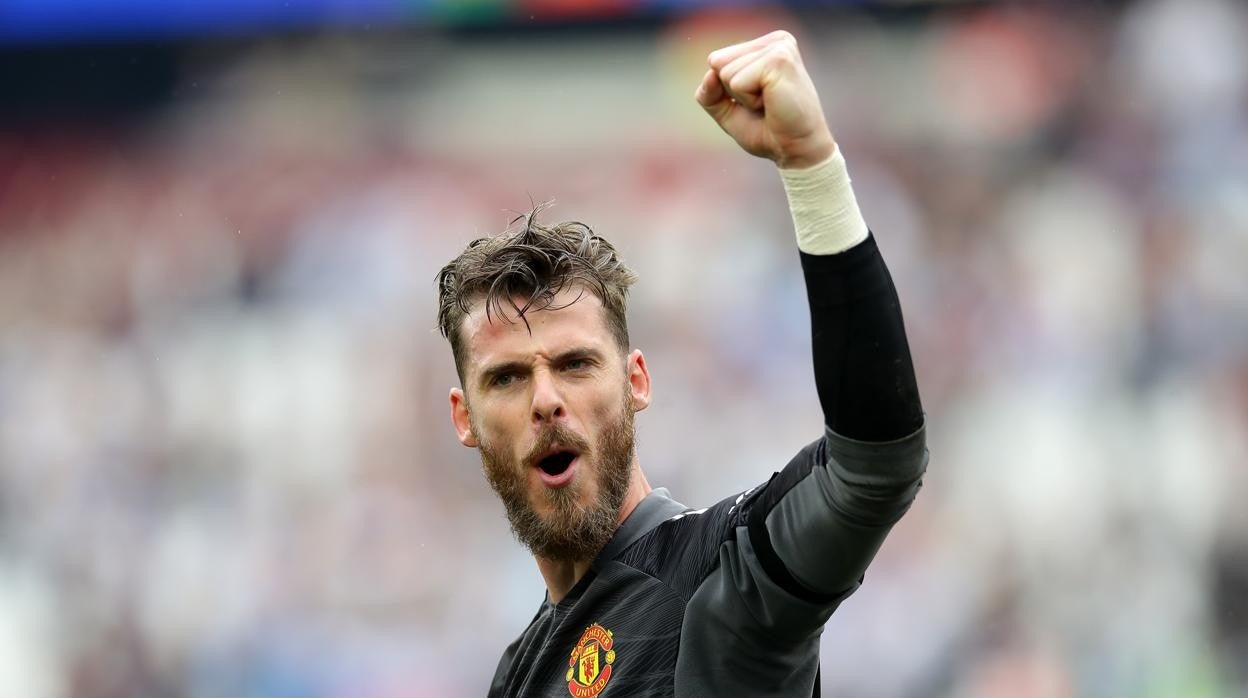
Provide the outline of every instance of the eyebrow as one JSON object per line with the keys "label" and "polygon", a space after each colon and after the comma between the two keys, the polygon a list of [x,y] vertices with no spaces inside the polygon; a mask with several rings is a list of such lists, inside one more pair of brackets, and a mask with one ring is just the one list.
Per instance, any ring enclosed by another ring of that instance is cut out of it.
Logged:
{"label": "eyebrow", "polygon": [[[496,376],[510,372],[519,371],[528,371],[531,367],[531,362],[526,360],[513,360],[490,365],[483,369],[478,382],[482,386],[488,386]],[[601,351],[593,347],[587,346],[579,346],[565,350],[552,357],[552,364],[558,366],[573,360],[583,358],[601,360],[603,355]]]}
{"label": "eyebrow", "polygon": [[478,380],[479,385],[483,387],[488,387],[496,376],[510,372],[528,370],[530,366],[530,362],[520,361],[509,361],[489,366],[483,370]]}

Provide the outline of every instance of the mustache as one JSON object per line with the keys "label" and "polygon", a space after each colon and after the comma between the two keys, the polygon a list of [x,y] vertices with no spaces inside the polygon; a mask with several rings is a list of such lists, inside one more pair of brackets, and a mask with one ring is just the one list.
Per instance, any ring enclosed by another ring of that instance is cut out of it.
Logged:
{"label": "mustache", "polygon": [[555,444],[575,450],[580,455],[587,455],[590,451],[590,445],[585,439],[568,428],[559,424],[551,424],[542,430],[538,436],[537,440],[524,459],[526,466],[534,466]]}

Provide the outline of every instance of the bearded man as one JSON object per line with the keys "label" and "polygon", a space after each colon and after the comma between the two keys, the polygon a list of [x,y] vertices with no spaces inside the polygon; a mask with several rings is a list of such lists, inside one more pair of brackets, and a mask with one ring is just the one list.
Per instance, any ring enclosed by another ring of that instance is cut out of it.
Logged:
{"label": "bearded man", "polygon": [[791,34],[780,31],[712,52],[695,100],[746,152],[775,161],[787,190],[811,312],[815,383],[827,430],[764,483],[704,509],[690,509],[648,483],[634,450],[634,414],[650,404],[651,384],[645,356],[630,346],[626,318],[626,292],[635,279],[612,245],[578,222],[543,227],[531,213],[517,229],[471,243],[438,277],[440,328],[451,344],[461,385],[450,390],[451,419],[460,442],[480,451],[485,476],[502,501],[515,536],[535,557],[548,591],[529,626],[504,652],[493,679],[490,696],[818,696],[820,631],[838,605],[859,587],[869,561],[916,496],[927,461],[923,415],[896,291],[855,200],[845,165]]}

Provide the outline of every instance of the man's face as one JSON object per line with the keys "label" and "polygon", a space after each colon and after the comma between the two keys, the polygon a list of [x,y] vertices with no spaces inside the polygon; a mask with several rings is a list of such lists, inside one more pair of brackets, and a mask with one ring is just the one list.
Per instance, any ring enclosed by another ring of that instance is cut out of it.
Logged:
{"label": "man's face", "polygon": [[462,443],[480,449],[485,476],[504,504],[511,526],[519,541],[540,557],[556,560],[583,560],[592,558],[616,530],[621,506],[629,487],[634,457],[633,413],[648,406],[649,378],[641,352],[623,355],[608,328],[601,300],[577,287],[560,292],[550,309],[527,312],[528,328],[508,306],[503,317],[486,315],[484,303],[478,303],[460,328],[466,349],[465,386],[451,391],[452,418]]}

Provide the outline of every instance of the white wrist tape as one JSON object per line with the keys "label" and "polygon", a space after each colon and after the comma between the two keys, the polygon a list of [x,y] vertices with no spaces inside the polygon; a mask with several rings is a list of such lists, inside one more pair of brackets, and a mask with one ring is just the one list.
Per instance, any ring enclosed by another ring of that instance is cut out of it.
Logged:
{"label": "white wrist tape", "polygon": [[797,237],[797,243],[800,250],[809,254],[820,255],[834,254],[848,249],[868,238],[868,229],[860,211],[853,192],[844,157],[838,146],[830,157],[817,165],[803,169],[780,169]]}

